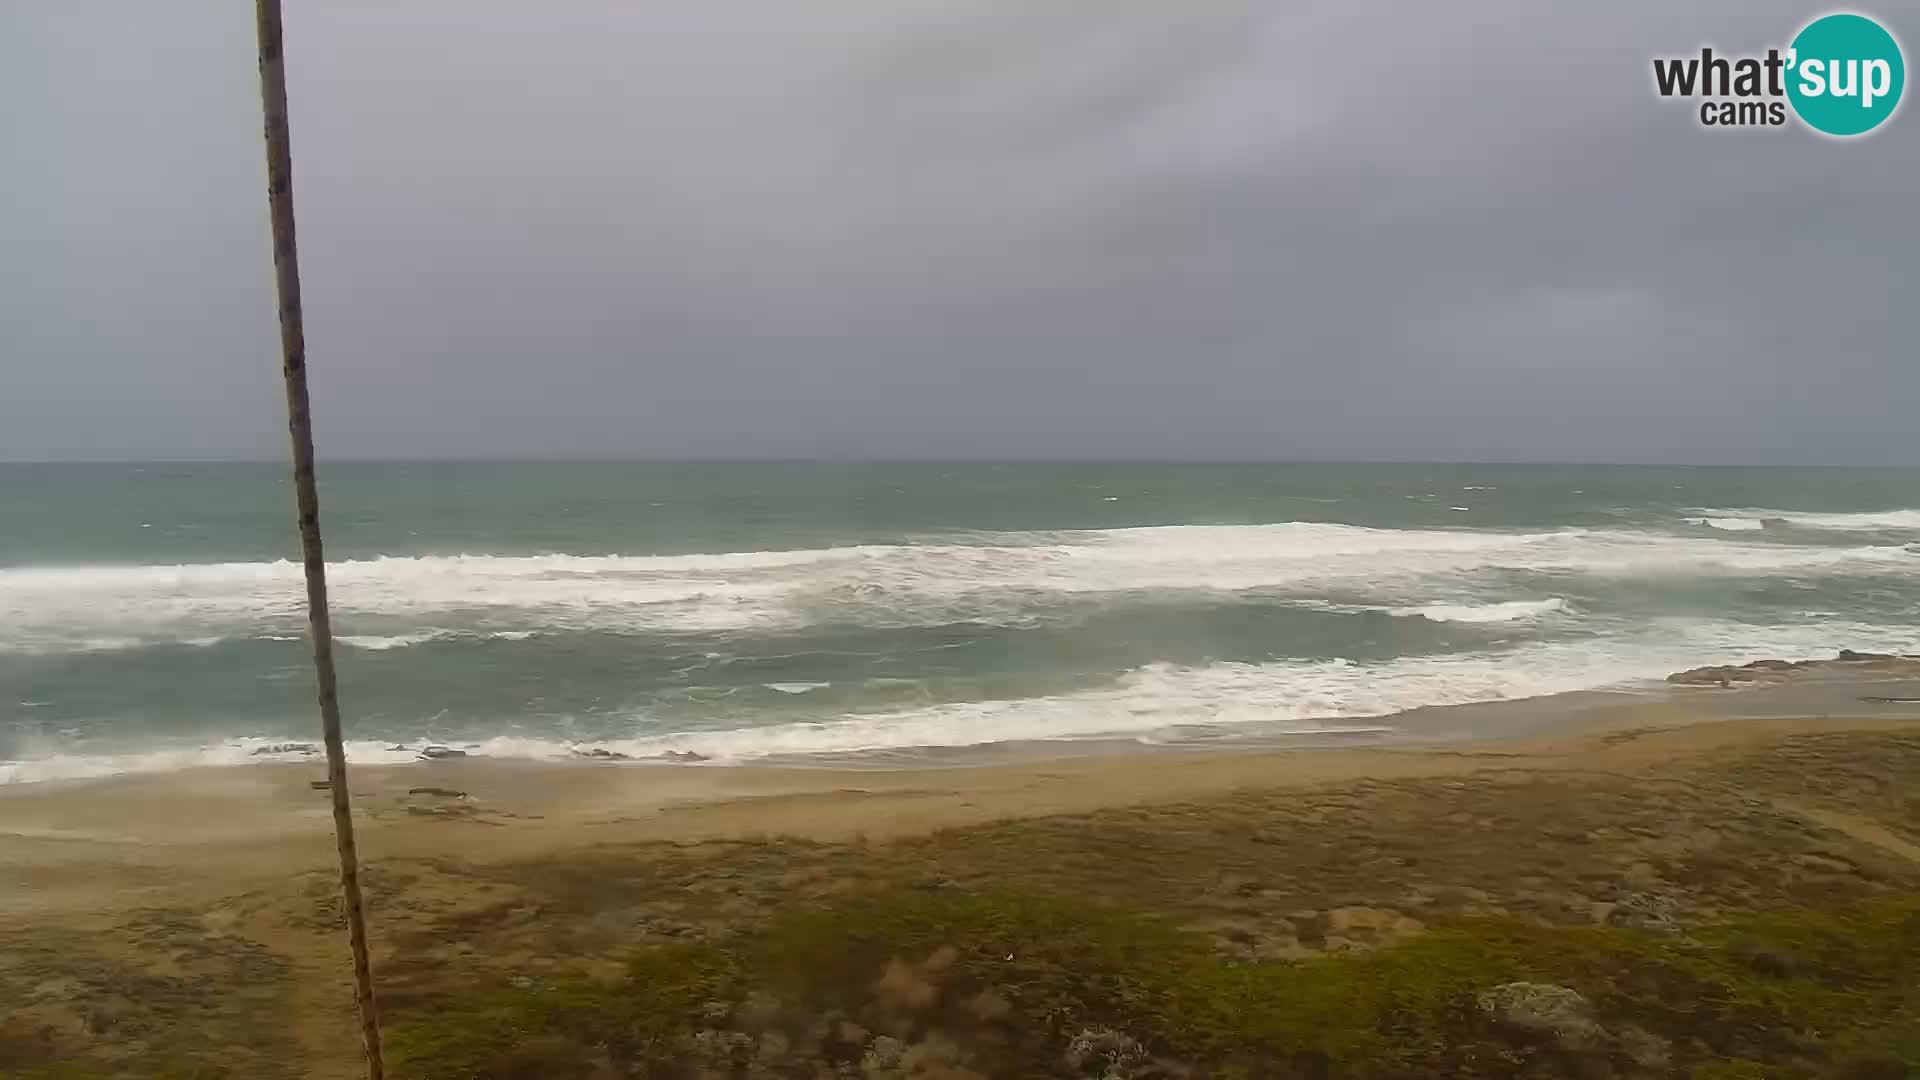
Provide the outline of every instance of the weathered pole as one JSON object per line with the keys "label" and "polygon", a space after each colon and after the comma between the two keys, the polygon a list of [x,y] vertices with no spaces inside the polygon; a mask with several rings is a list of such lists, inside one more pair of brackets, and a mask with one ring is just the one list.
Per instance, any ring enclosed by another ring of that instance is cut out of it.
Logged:
{"label": "weathered pole", "polygon": [[268,195],[281,335],[282,361],[300,537],[304,564],[309,626],[323,732],[342,891],[353,966],[355,996],[369,1080],[384,1080],[384,1066],[349,794],[334,663],[324,554],[320,530],[296,237],[280,0],[256,0],[260,79],[267,166]]}

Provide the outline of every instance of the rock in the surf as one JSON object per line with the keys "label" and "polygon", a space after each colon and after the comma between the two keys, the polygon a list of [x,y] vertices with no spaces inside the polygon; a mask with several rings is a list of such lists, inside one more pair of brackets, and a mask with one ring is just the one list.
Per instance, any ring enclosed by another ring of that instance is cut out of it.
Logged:
{"label": "rock in the surf", "polygon": [[251,752],[252,756],[291,754],[311,755],[319,752],[314,744],[301,742],[288,742],[264,745],[255,749]]}

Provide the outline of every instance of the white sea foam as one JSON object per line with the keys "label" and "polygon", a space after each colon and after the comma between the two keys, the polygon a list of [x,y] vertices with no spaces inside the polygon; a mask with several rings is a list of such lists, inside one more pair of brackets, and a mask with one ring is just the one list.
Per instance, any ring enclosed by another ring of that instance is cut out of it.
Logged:
{"label": "white sea foam", "polygon": [[1765,527],[1765,522],[1757,518],[1707,516],[1695,519],[1690,519],[1688,523],[1728,531],[1747,531],[1760,530]]}
{"label": "white sea foam", "polygon": [[426,630],[421,632],[395,635],[339,635],[334,639],[342,645],[372,651],[384,651],[424,643],[429,641],[442,640],[455,636],[453,632],[440,630]]}
{"label": "white sea foam", "polygon": [[816,682],[800,681],[798,682],[770,682],[762,684],[765,688],[789,695],[802,695],[815,690],[829,688],[832,683],[826,682]]}
{"label": "white sea foam", "polygon": [[1479,604],[1450,604],[1442,603],[1389,609],[1391,614],[1422,617],[1432,621],[1472,623],[1499,623],[1533,618],[1543,615],[1568,611],[1568,605],[1564,599],[1555,597],[1539,600],[1521,600]]}
{"label": "white sea foam", "polygon": [[538,631],[525,630],[472,631],[446,628],[427,628],[415,632],[387,635],[337,635],[335,640],[348,646],[371,651],[384,651],[432,642],[464,640],[468,641],[489,640],[523,641],[538,636]]}
{"label": "white sea foam", "polygon": [[1789,510],[1754,508],[1734,509],[1702,509],[1694,512],[1706,515],[1704,523],[1717,528],[1736,529],[1760,529],[1767,520],[1779,521],[1798,528],[1847,531],[1920,530],[1920,509],[1896,509],[1880,511],[1830,513]]}
{"label": "white sea foam", "polygon": [[[287,740],[247,737],[205,743],[168,745],[127,752],[60,753],[21,760],[0,760],[0,784],[89,779],[115,775],[169,772],[189,768],[238,766],[280,761],[312,759],[313,754],[271,748],[290,745]],[[395,749],[391,742],[353,741],[346,745],[349,761],[355,764],[395,764],[419,761],[417,749]]]}
{"label": "white sea foam", "polygon": [[[1263,525],[1167,526],[1077,532],[984,534],[969,542],[857,546],[797,551],[661,556],[438,556],[347,561],[330,567],[336,625],[346,646],[379,651],[459,637],[507,637],[545,632],[686,633],[795,629],[827,620],[896,627],[972,620],[1021,626],[1043,616],[1065,597],[1150,591],[1210,594],[1256,591],[1308,595],[1323,589],[1375,591],[1392,604],[1409,594],[1444,592],[1476,572],[1508,570],[1623,577],[1797,573],[1920,573],[1920,558],[1896,545],[1799,546],[1620,531],[1397,530],[1305,522]],[[279,563],[0,569],[0,652],[53,652],[242,638],[299,637],[305,609],[299,566]]]}
{"label": "white sea foam", "polygon": [[[1154,740],[1172,731],[1282,723],[1291,733],[1309,735],[1393,730],[1390,723],[1354,723],[1423,706],[1513,699],[1580,690],[1630,686],[1693,665],[1830,654],[1839,647],[1920,651],[1920,629],[1833,623],[1792,627],[1759,627],[1726,621],[1665,619],[1628,638],[1533,643],[1500,650],[1407,657],[1367,665],[1343,660],[1143,666],[1106,686],[1048,697],[958,702],[899,710],[851,714],[831,720],[708,731],[653,733],[588,743],[507,735],[460,745],[474,756],[564,760],[590,749],[646,759],[690,751],[717,763],[743,763],[775,756],[965,746],[1012,741],[1125,737]],[[0,762],[0,784],[308,758],[302,751],[267,752],[277,739],[256,738],[117,754],[53,754],[29,760]],[[363,741],[348,744],[349,759],[358,765],[413,762],[425,738],[403,744]]]}
{"label": "white sea foam", "polygon": [[1742,662],[1770,657],[1830,654],[1838,646],[1920,648],[1920,629],[1891,640],[1886,627],[1841,624],[1771,628],[1708,620],[1663,620],[1636,637],[1621,640],[1538,643],[1497,651],[1403,658],[1365,665],[1342,660],[1215,664],[1195,667],[1155,664],[1133,671],[1109,686],[1049,697],[951,703],[821,721],[729,730],[659,734],[597,744],[599,748],[640,757],[690,751],[724,763],[780,755],[976,745],[1006,741],[1150,736],[1169,729],[1288,722],[1295,733],[1354,731],[1352,720],[1380,717],[1422,706],[1503,700],[1634,684],[1696,664]]}

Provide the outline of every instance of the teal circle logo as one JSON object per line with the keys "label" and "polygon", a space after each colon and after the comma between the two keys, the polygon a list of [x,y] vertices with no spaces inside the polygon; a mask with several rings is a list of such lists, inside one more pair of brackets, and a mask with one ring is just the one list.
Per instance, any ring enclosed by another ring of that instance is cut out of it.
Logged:
{"label": "teal circle logo", "polygon": [[1849,12],[1823,16],[1804,27],[1790,44],[1787,95],[1795,112],[1809,127],[1832,136],[1855,136],[1873,130],[1893,114],[1902,96],[1905,72],[1902,51],[1891,33],[1873,19]]}

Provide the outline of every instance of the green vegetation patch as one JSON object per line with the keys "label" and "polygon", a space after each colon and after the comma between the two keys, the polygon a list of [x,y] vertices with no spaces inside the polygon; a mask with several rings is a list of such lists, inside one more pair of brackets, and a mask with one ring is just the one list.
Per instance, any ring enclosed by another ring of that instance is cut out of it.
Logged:
{"label": "green vegetation patch", "polygon": [[1001,894],[955,896],[903,893],[820,911],[794,912],[730,939],[639,950],[619,983],[537,983],[445,997],[393,1021],[389,1053],[396,1075],[420,1080],[603,1075],[814,1075],[822,1065],[857,1075],[1170,1075],[1188,1068],[1215,1075],[1282,1076],[1670,1075],[1903,1077],[1920,1072],[1920,900],[1883,901],[1838,912],[1792,911],[1735,921],[1687,936],[1616,927],[1550,927],[1503,919],[1455,923],[1391,948],[1295,962],[1228,960],[1209,938],[1150,915],[1080,900]]}

